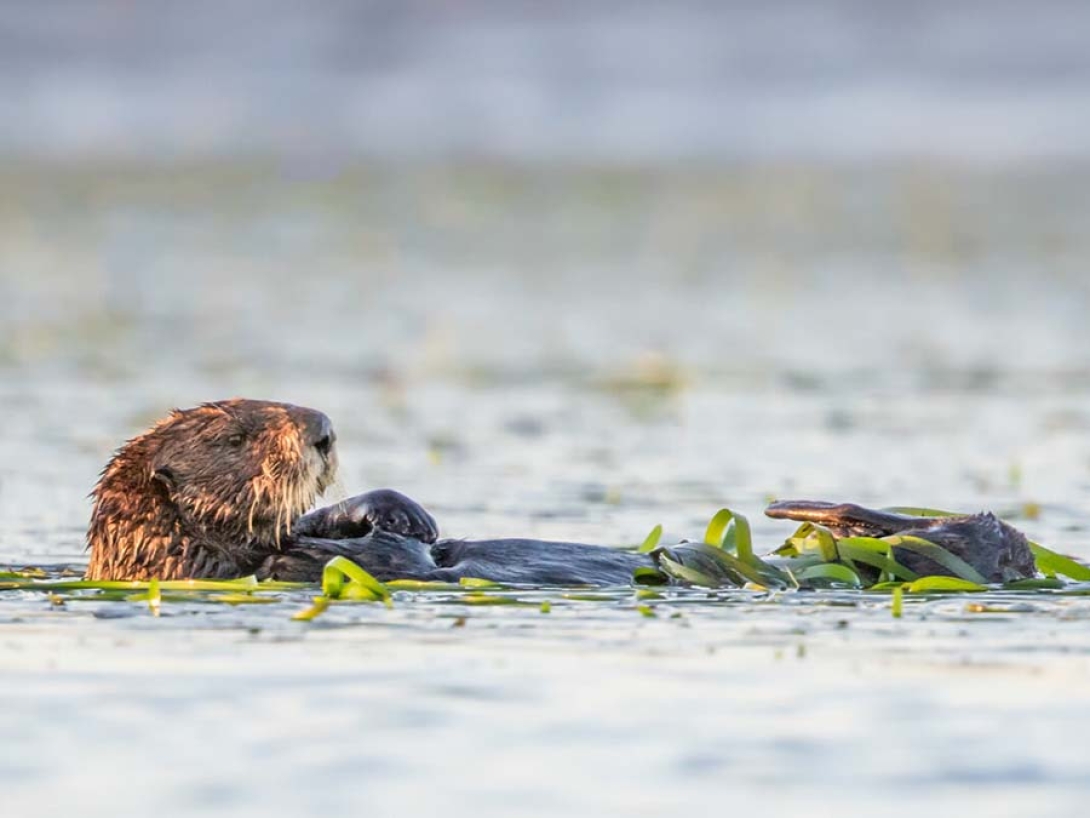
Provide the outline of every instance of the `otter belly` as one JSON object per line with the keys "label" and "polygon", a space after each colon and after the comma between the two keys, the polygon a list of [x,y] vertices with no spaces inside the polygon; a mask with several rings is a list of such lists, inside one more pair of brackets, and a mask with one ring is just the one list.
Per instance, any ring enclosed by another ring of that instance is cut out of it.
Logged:
{"label": "otter belly", "polygon": [[588,544],[519,539],[473,540],[444,540],[431,544],[412,538],[377,530],[368,536],[342,539],[299,537],[288,542],[283,551],[269,557],[257,572],[259,577],[295,581],[319,581],[325,563],[334,556],[345,556],[382,582],[398,579],[455,582],[465,578],[477,578],[508,584],[545,585],[622,585],[631,583],[635,568],[655,565],[649,556]]}
{"label": "otter belly", "polygon": [[431,548],[438,567],[437,576],[454,581],[466,577],[476,577],[503,583],[537,585],[631,585],[634,571],[640,567],[653,567],[654,563],[648,555],[617,550],[608,547],[587,544],[526,539],[499,539],[495,540],[441,540]]}

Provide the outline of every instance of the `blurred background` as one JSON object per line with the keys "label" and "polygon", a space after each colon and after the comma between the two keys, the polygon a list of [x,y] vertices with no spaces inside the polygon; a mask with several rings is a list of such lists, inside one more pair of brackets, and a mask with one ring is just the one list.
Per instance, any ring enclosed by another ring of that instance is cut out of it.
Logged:
{"label": "blurred background", "polygon": [[0,554],[79,558],[89,487],[112,448],[170,407],[237,394],[310,403],[331,413],[342,437],[343,492],[392,483],[433,506],[450,534],[529,533],[626,542],[659,521],[687,534],[724,502],[755,512],[768,496],[791,493],[949,506],[1057,506],[1045,533],[1076,550],[1090,474],[1090,103],[1090,6],[1082,2],[548,2],[56,2],[9,0],[0,7],[0,368],[5,420],[0,435]]}
{"label": "blurred background", "polygon": [[[834,0],[625,2],[242,0],[0,0],[0,566],[82,561],[89,491],[113,449],[171,408],[235,395],[286,400],[326,410],[340,433],[341,496],[385,484],[421,500],[449,536],[529,535],[614,544],[639,543],[657,522],[669,537],[697,537],[721,505],[749,514],[760,549],[773,549],[793,528],[760,516],[770,496],[998,510],[1045,544],[1090,559],[1090,11],[1086,0]],[[7,591],[0,603],[0,790],[12,814],[117,815],[153,804],[161,814],[301,815],[364,802],[373,814],[574,815],[719,815],[724,804],[760,804],[767,814],[964,816],[967,799],[991,816],[1069,816],[1086,810],[1088,749],[1065,739],[1090,723],[1086,597],[1037,594],[971,608],[963,597],[911,602],[895,621],[883,596],[725,594],[664,602],[674,614],[640,617],[631,598],[530,608],[452,606],[426,593],[381,606],[340,606],[309,627],[288,618],[307,596],[268,606],[165,604],[158,620],[140,603],[52,604],[42,595]]]}

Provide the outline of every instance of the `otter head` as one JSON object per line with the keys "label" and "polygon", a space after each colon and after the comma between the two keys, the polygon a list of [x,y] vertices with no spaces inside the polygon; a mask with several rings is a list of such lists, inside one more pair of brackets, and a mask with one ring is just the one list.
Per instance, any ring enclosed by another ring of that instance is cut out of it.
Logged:
{"label": "otter head", "polygon": [[89,578],[119,578],[227,576],[249,572],[254,562],[279,546],[282,533],[290,533],[291,525],[333,481],[336,471],[335,435],[328,417],[318,411],[285,404],[234,398],[174,412],[150,430],[125,444],[110,461],[93,493],[94,506],[87,538],[91,556]]}

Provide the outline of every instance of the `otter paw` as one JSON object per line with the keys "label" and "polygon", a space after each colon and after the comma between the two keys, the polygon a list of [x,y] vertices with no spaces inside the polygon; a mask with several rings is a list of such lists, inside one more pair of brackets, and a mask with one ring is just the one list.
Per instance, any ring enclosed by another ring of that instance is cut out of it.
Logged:
{"label": "otter paw", "polygon": [[438,527],[433,517],[417,503],[401,493],[388,489],[381,489],[354,496],[334,505],[319,509],[302,516],[292,525],[292,534],[299,536],[338,539],[356,538],[366,536],[376,529],[416,539],[426,543],[434,543],[438,538]]}

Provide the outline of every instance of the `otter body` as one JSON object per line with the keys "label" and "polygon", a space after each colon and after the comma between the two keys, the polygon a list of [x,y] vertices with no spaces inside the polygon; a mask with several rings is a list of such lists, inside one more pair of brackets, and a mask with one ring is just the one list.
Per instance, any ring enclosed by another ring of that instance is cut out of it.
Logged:
{"label": "otter body", "polygon": [[[280,403],[233,399],[175,412],[123,446],[108,463],[94,491],[94,505],[88,533],[89,579],[135,579],[230,578],[247,575],[288,580],[319,581],[324,564],[335,555],[347,557],[380,580],[405,579],[452,581],[472,577],[513,584],[552,585],[621,585],[631,583],[635,569],[657,566],[658,553],[642,554],[589,544],[518,539],[470,540],[441,539],[434,519],[419,504],[392,490],[372,491],[304,515],[336,475],[335,435],[328,417],[316,410]],[[991,515],[949,518],[908,517],[854,506],[800,501],[771,505],[769,516],[821,523],[840,535],[851,533],[915,535],[943,546],[994,582],[1035,575],[1035,565],[1024,536]],[[945,574],[947,568],[901,548],[896,557],[917,573]],[[680,544],[667,552],[684,563],[687,553],[698,557],[701,546]]]}
{"label": "otter body", "polygon": [[605,585],[628,584],[636,567],[654,565],[649,556],[589,544],[521,539],[469,540],[441,539],[433,517],[413,500],[391,489],[372,491],[305,515],[296,521],[288,547],[268,559],[258,570],[258,577],[297,581],[318,581],[325,563],[334,556],[346,556],[381,581],[401,579],[455,582],[463,578],[478,578],[511,584],[560,585]]}
{"label": "otter body", "polygon": [[335,432],[327,416],[315,410],[281,403],[234,399],[176,411],[120,448],[108,464],[93,492],[94,504],[88,534],[88,579],[136,579],[232,578],[247,575],[305,581],[319,581],[324,563],[337,554],[348,557],[382,581],[397,578],[448,581],[471,577],[526,584],[626,584],[636,566],[652,564],[651,558],[596,546],[517,539],[480,541],[439,540],[436,522],[419,504],[392,490],[377,490],[301,516],[336,477]]}
{"label": "otter body", "polygon": [[584,585],[622,585],[631,584],[635,568],[656,566],[651,556],[590,544],[525,539],[465,540],[440,540],[432,544],[386,531],[377,530],[365,537],[341,539],[301,538],[294,540],[284,552],[268,559],[258,570],[258,577],[297,581],[319,581],[325,561],[335,556],[346,556],[380,581],[399,579],[452,582],[465,578],[478,578],[506,584],[563,586]]}

